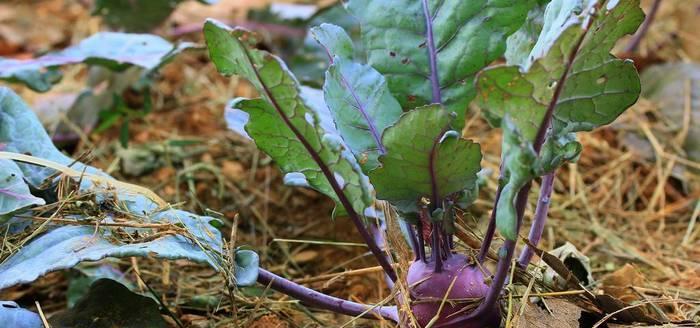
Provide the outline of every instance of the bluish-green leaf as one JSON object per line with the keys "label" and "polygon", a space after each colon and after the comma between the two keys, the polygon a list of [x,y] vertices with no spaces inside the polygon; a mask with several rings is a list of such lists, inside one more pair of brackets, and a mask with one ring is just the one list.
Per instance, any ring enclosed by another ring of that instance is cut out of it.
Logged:
{"label": "bluish-green leaf", "polygon": [[21,308],[17,303],[10,301],[0,301],[0,322],[7,327],[20,328],[43,328],[44,326],[39,315],[31,311]]}
{"label": "bluish-green leaf", "polygon": [[381,136],[384,130],[398,119],[402,112],[400,105],[391,94],[383,76],[370,66],[357,63],[352,61],[353,53],[352,42],[343,29],[334,25],[324,24],[319,27],[312,29],[312,33],[327,51],[331,57],[332,64],[326,73],[324,92],[326,103],[340,133],[365,170],[370,170],[376,168],[378,164],[377,157],[386,152],[381,140]]}
{"label": "bluish-green leaf", "polygon": [[9,219],[9,215],[27,207],[34,205],[42,205],[45,203],[43,199],[33,196],[30,192],[29,187],[23,179],[23,173],[14,162],[7,160],[0,160],[0,224],[4,223],[5,219]]}
{"label": "bluish-green leaf", "polygon": [[[473,83],[476,73],[504,54],[506,38],[522,25],[533,1],[525,0],[426,0],[422,1],[412,0],[386,1],[382,0],[350,0],[347,5],[350,12],[360,20],[369,63],[387,78],[390,89],[405,111],[434,102],[431,81],[430,57],[436,58],[438,81],[443,103],[446,109],[459,114],[454,126],[458,129],[464,124],[463,120],[468,104],[475,94]],[[428,43],[427,20],[431,24],[435,51],[431,51]],[[423,1],[427,4],[427,13],[424,9]]]}
{"label": "bluish-green leaf", "polygon": [[234,272],[236,280],[236,284],[239,286],[249,286],[254,285],[257,281],[259,265],[259,256],[254,251],[248,250],[236,250],[235,259],[235,265]]}
{"label": "bluish-green leaf", "polygon": [[368,174],[377,191],[377,198],[394,202],[417,202],[424,197],[431,200],[441,200],[449,195],[474,187],[480,167],[481,154],[479,145],[460,137],[456,131],[451,130],[450,124],[454,121],[454,117],[438,105],[431,105],[413,110],[403,114],[397,123],[386,130],[382,139],[388,152],[380,158],[381,166]]}
{"label": "bluish-green leaf", "polygon": [[[186,228],[188,235],[166,235],[149,241],[125,243],[120,241],[113,227],[101,226],[97,231],[94,226],[66,226],[47,224],[46,230],[14,252],[0,263],[0,289],[22,283],[28,283],[49,272],[69,268],[83,261],[94,261],[107,257],[120,257],[143,256],[171,259],[182,258],[210,264],[219,270],[222,247],[220,232],[209,223],[215,218],[196,215],[173,209],[159,209],[159,205],[146,196],[107,186],[94,184],[88,179],[82,179],[81,191],[94,193],[98,202],[117,196],[120,203],[124,206],[120,211],[126,211],[146,223],[168,223]],[[28,154],[60,164],[93,174],[109,177],[97,169],[71,159],[56,149],[34,113],[11,89],[0,87],[0,144],[4,145],[3,151],[21,154]],[[30,164],[18,163],[22,179],[34,186],[38,186],[56,171]],[[120,228],[121,232],[138,233],[143,236],[153,233],[152,229]],[[114,213],[106,211],[102,222],[112,222]],[[0,193],[0,203],[6,202],[7,195]],[[12,220],[28,220],[15,216]],[[76,215],[73,219],[79,220],[84,218]]]}
{"label": "bluish-green leaf", "polygon": [[205,23],[204,32],[211,58],[220,73],[227,75],[240,75],[250,81],[262,95],[262,99],[239,99],[234,107],[249,113],[249,120],[245,127],[247,132],[255,141],[258,147],[274,159],[285,173],[297,172],[303,174],[310,186],[339,202],[336,191],[342,192],[351,203],[352,210],[360,214],[372,204],[372,190],[367,178],[339,135],[326,126],[316,109],[326,105],[308,103],[316,98],[304,97],[295,78],[280,59],[270,54],[252,47],[256,40],[253,34],[242,29],[231,29],[218,22],[210,20]]}
{"label": "bluish-green leaf", "polygon": [[91,36],[77,44],[61,51],[50,53],[34,59],[25,60],[7,59],[0,58],[0,80],[23,83],[33,90],[41,92],[47,91],[60,80],[60,73],[55,69],[61,66],[81,63],[104,66],[114,70],[122,70],[130,66],[139,66],[145,70],[145,75],[149,74],[172,59],[175,55],[187,49],[194,47],[192,43],[183,43],[179,45],[174,45],[159,36],[146,34],[133,34],[110,32],[101,32]]}

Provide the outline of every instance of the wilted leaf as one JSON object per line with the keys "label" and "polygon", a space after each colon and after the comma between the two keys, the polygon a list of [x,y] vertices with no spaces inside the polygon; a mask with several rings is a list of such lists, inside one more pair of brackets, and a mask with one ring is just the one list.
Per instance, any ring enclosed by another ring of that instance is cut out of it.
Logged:
{"label": "wilted leaf", "polygon": [[[531,1],[515,0],[493,1],[466,1],[460,0],[426,1],[403,0],[397,1],[352,0],[347,3],[347,8],[361,22],[363,39],[367,49],[368,63],[387,78],[389,87],[404,109],[408,110],[435,102],[434,92],[440,92],[443,104],[448,111],[457,113],[458,117],[453,126],[458,130],[464,125],[464,117],[468,104],[475,94],[473,82],[476,73],[502,55],[506,49],[505,39],[522,25],[531,6]],[[431,82],[431,58],[435,58],[439,88],[434,91]],[[428,38],[428,32],[432,28],[432,38]],[[429,39],[433,39],[434,48],[430,44]]]}
{"label": "wilted leaf", "polygon": [[[218,255],[222,249],[220,233],[209,223],[215,219],[172,209],[159,210],[159,205],[146,196],[116,189],[119,199],[131,213],[141,218],[146,223],[168,223],[185,228],[192,239],[196,239],[196,243],[188,237],[176,234],[168,235],[145,242],[124,243],[117,240],[112,229],[104,226],[97,230],[90,226],[63,226],[47,225],[47,232],[39,235],[3,261],[0,265],[0,289],[17,284],[30,282],[48,272],[72,267],[82,261],[93,261],[108,257],[151,256],[170,259],[184,258],[199,262],[208,263],[219,269]],[[7,88],[0,88],[0,143],[5,144],[5,151],[22,154],[28,154],[64,165],[69,165],[74,162],[54,147],[35,115],[19,97]],[[17,164],[27,183],[38,187],[54,170],[23,163]],[[81,190],[95,192],[98,200],[113,197],[115,190],[95,185],[87,179],[83,179]],[[78,162],[72,165],[74,169],[110,178],[101,171]],[[150,229],[123,228],[125,232],[134,233],[138,231],[143,237],[150,233]],[[112,218],[108,215],[105,219],[108,223]],[[5,195],[0,193],[0,197],[4,202]]]}
{"label": "wilted leaf", "polygon": [[545,274],[544,280],[551,284],[562,288],[566,287],[577,288],[581,288],[578,286],[589,286],[594,283],[589,258],[578,250],[573,244],[566,242],[565,244],[543,255],[543,259],[549,267]]}
{"label": "wilted leaf", "polygon": [[625,302],[630,303],[635,301],[639,301],[639,295],[630,287],[637,286],[642,286],[644,283],[644,277],[633,264],[626,263],[623,267],[608,275],[601,281],[603,290],[608,294]]}
{"label": "wilted leaf", "polygon": [[637,306],[630,306],[630,304],[623,302],[607,294],[603,294],[601,295],[596,295],[596,305],[606,314],[615,314],[611,317],[620,322],[627,323],[643,323],[657,325],[663,322],[651,317],[644,312],[643,309]]}
{"label": "wilted leaf", "polygon": [[[195,245],[185,237],[176,235],[170,235],[148,242],[143,242],[128,244],[122,244],[113,241],[110,230],[106,230],[99,234],[95,235],[95,228],[86,226],[64,226],[53,229],[37,238],[6,259],[0,266],[0,289],[18,284],[31,282],[48,272],[70,268],[83,261],[95,261],[108,257],[153,257],[169,259],[178,259],[183,258],[202,263],[210,263],[216,268],[215,254],[209,254]],[[220,234],[202,217],[196,217],[189,213],[172,210],[150,217],[148,221],[164,223],[182,224],[194,235],[203,240],[199,241],[215,249],[220,249],[220,240],[213,238]]]}

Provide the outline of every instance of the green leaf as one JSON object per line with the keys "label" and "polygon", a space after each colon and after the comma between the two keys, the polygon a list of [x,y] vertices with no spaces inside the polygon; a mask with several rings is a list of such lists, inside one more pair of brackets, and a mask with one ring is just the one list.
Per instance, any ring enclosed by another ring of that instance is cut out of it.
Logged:
{"label": "green leaf", "polygon": [[310,29],[310,33],[319,44],[323,47],[330,58],[337,57],[348,59],[353,59],[355,51],[352,40],[342,27],[336,25],[324,23],[319,26]]}
{"label": "green leaf", "polygon": [[255,141],[258,147],[265,152],[277,162],[283,172],[288,173],[302,174],[310,186],[335,200],[338,204],[341,200],[335,191],[344,194],[351,204],[346,204],[361,215],[372,202],[371,187],[367,178],[362,172],[357,162],[340,137],[324,123],[315,108],[325,106],[317,103],[312,107],[302,95],[297,81],[281,60],[270,54],[251,47],[255,42],[255,35],[242,29],[231,29],[218,22],[210,20],[205,23],[204,32],[211,58],[220,73],[227,75],[240,75],[249,80],[259,91],[264,99],[238,99],[232,107],[248,112],[249,120],[245,127],[246,131]]}
{"label": "green leaf", "polygon": [[403,114],[398,122],[385,131],[383,139],[388,154],[380,157],[381,167],[369,173],[370,178],[376,189],[378,198],[396,203],[407,202],[417,203],[421,198],[426,197],[432,201],[441,200],[449,195],[474,187],[480,167],[481,154],[479,145],[460,137],[456,131],[450,130],[450,125],[454,120],[454,115],[450,115],[438,105],[429,105]]}
{"label": "green leaf", "polygon": [[509,116],[506,116],[503,123],[502,163],[505,163],[502,182],[504,183],[498,203],[496,205],[496,222],[498,230],[504,238],[511,240],[516,240],[517,236],[517,214],[514,202],[519,191],[529,181],[535,177],[535,173],[533,167],[537,156],[530,142],[524,138],[515,124],[511,121]]}
{"label": "green leaf", "polygon": [[332,64],[326,73],[324,88],[325,99],[331,114],[340,133],[347,144],[365,170],[372,170],[378,166],[377,156],[386,152],[380,136],[387,127],[397,121],[402,112],[400,105],[390,93],[385,80],[383,76],[370,66],[352,62],[353,53],[352,42],[343,29],[337,26],[323,23],[320,27],[313,28],[311,32],[324,47],[331,57]]}
{"label": "green leaf", "polygon": [[60,66],[82,63],[104,66],[114,70],[120,71],[132,66],[139,66],[145,70],[144,75],[148,75],[169,61],[177,54],[183,51],[195,47],[190,43],[183,43],[175,46],[166,40],[158,36],[146,34],[133,34],[109,32],[101,32],[95,34],[75,45],[60,51],[52,53],[30,60],[0,59],[0,80],[23,83],[33,90],[40,92],[48,91],[52,85],[60,81],[60,73],[55,69]]}
{"label": "green leaf", "polygon": [[[183,1],[181,0],[95,0],[92,14],[102,16],[105,23],[111,27],[129,32],[147,32],[155,28],[165,21],[179,4]],[[207,4],[213,4],[217,2],[216,0],[200,0],[199,2]]]}
{"label": "green leaf", "polygon": [[[368,50],[368,62],[387,78],[390,89],[405,110],[435,102],[431,82],[430,58],[435,57],[442,102],[447,110],[459,113],[454,125],[458,129],[464,125],[464,117],[468,104],[475,95],[473,84],[475,74],[505,53],[505,39],[522,25],[533,1],[519,0],[499,0],[495,1],[479,0],[427,0],[423,1],[409,0],[388,1],[366,0],[350,0],[346,8],[359,19],[362,26],[364,41]],[[431,51],[427,36],[428,26],[432,26],[435,50]],[[424,12],[423,2],[427,3],[428,13]],[[432,22],[427,26],[426,21]]]}
{"label": "green leaf", "polygon": [[[165,21],[176,7],[180,1],[176,0],[96,0],[93,9],[93,15],[97,15],[102,16],[104,22],[111,27],[116,28],[120,28],[128,32],[148,32]],[[140,15],[134,15],[138,11]]]}
{"label": "green leaf", "polygon": [[[527,140],[533,141],[547,109],[554,96],[554,92],[573,51],[576,53],[560,97],[556,101],[553,126],[555,135],[581,131],[588,131],[611,122],[636,101],[640,92],[639,76],[632,62],[618,59],[609,54],[616,41],[625,35],[633,33],[643,19],[643,13],[638,5],[638,0],[607,1],[592,15],[593,8],[583,7],[583,1],[553,0],[546,9],[543,31],[523,66],[502,66],[484,70],[478,78],[479,104],[494,118],[501,118],[507,113]],[[589,19],[594,19],[589,29],[584,29]],[[578,40],[583,40],[577,49]]]}
{"label": "green leaf", "polygon": [[[587,1],[554,0],[546,7],[544,23],[539,39],[527,56],[512,56],[511,61],[520,64],[516,66],[500,66],[484,70],[479,76],[477,82],[479,104],[486,112],[491,123],[504,129],[503,151],[504,175],[507,181],[497,207],[497,225],[502,235],[511,240],[516,240],[516,215],[513,205],[514,198],[522,186],[534,177],[553,170],[564,162],[576,159],[582,147],[576,141],[575,132],[588,131],[611,122],[636,101],[640,91],[640,84],[636,69],[631,62],[617,59],[609,53],[616,41],[625,35],[633,33],[644,18],[638,0]],[[538,158],[534,151],[534,142],[549,106],[554,106],[552,128]],[[564,83],[560,95],[555,94],[559,83]]]}

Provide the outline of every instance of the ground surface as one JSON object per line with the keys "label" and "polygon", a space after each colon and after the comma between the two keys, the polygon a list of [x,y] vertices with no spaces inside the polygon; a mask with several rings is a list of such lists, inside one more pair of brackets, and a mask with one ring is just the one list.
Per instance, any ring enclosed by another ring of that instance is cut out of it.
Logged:
{"label": "ground surface", "polygon": [[[203,51],[184,54],[164,69],[152,92],[154,111],[130,124],[130,147],[162,145],[175,140],[194,140],[194,144],[177,150],[183,156],[177,161],[165,160],[145,175],[130,176],[123,173],[118,152],[118,127],[84,138],[72,151],[74,156],[90,149],[95,158],[92,164],[123,180],[149,187],[167,200],[187,210],[202,213],[209,209],[221,213],[227,225],[221,231],[228,238],[237,223],[234,244],[250,246],[259,252],[263,267],[324,292],[361,302],[375,302],[388,296],[379,271],[367,270],[338,276],[330,274],[376,266],[365,248],[351,244],[316,244],[307,241],[318,240],[354,243],[360,240],[347,220],[329,218],[333,203],[312,191],[283,187],[278,169],[251,144],[227,129],[222,119],[223,105],[233,96],[254,96],[253,91],[241,81],[219,77]],[[689,160],[677,143],[692,123],[667,120],[664,105],[643,98],[613,126],[581,138],[585,149],[578,163],[567,166],[558,173],[548,227],[541,247],[548,250],[569,241],[589,257],[597,288],[629,301],[655,300],[658,306],[644,308],[651,312],[658,310],[674,320],[697,318],[700,303],[700,227],[690,224],[698,218],[700,189],[700,162]],[[209,268],[184,261],[164,262],[147,259],[117,261],[129,279],[136,282],[136,272],[157,292],[168,307],[187,327],[360,327],[390,324],[369,322],[307,309],[276,293],[263,296],[264,288],[243,289],[236,299],[237,316],[233,316],[222,278]],[[84,0],[0,1],[0,56],[29,57],[38,52],[61,48],[101,29],[99,18],[91,17]],[[700,1],[665,1],[637,55],[638,63],[685,61],[700,61],[700,24],[695,17],[700,10]],[[205,17],[214,16],[233,22],[243,20],[248,7],[263,5],[258,1],[223,1],[214,8],[187,2],[157,32],[171,39],[202,41],[198,28]],[[48,315],[66,307],[67,274],[53,273],[32,284],[3,291],[0,296],[32,307],[36,299]],[[469,116],[465,135],[481,143],[485,153],[484,167],[497,171],[500,133],[489,129],[476,108]],[[15,87],[35,107],[80,88],[86,75],[83,67],[70,68],[64,80],[51,93],[39,95],[23,88]],[[464,225],[478,232],[489,213],[495,188],[494,172],[473,209],[463,216]],[[538,313],[530,311],[518,323],[525,328]],[[696,83],[686,94],[700,92]],[[629,134],[639,135],[630,142]]]}

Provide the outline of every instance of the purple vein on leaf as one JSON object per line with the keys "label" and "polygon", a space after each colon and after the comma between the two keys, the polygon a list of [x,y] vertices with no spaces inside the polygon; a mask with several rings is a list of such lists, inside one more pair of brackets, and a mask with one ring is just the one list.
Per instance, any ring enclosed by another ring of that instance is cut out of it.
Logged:
{"label": "purple vein on leaf", "polygon": [[[336,66],[343,85],[348,91],[356,104],[355,108],[360,112],[366,122],[370,132],[377,146],[378,151],[382,155],[386,154],[386,150],[381,140],[381,134],[378,130],[368,113],[364,104],[360,100],[355,89],[347,80],[341,70],[339,66]],[[333,65],[335,62],[330,50],[324,45],[322,45],[328,55],[330,64]]]}
{"label": "purple vein on leaf", "polygon": [[449,129],[449,124],[447,124],[440,132],[433,141],[429,156],[429,163],[428,163],[430,175],[431,183],[431,191],[432,195],[431,200],[432,203],[435,208],[441,207],[441,203],[439,191],[439,187],[437,179],[436,164],[438,148],[442,139],[445,134]]}
{"label": "purple vein on leaf", "polygon": [[34,198],[30,196],[14,192],[8,188],[0,188],[0,193],[19,200],[30,200]]}
{"label": "purple vein on leaf", "polygon": [[431,73],[430,75],[430,79],[432,87],[432,99],[433,103],[442,103],[441,94],[437,64],[437,53],[434,40],[433,31],[433,21],[428,4],[428,0],[422,0],[422,3],[426,27],[426,36],[428,48],[428,54]]}
{"label": "purple vein on leaf", "polygon": [[292,132],[316,163],[329,183],[341,204],[345,209],[367,245],[375,256],[380,265],[392,281],[396,281],[397,277],[396,273],[383,252],[378,246],[365,227],[358,214],[354,209],[350,201],[335,176],[327,165],[323,161],[320,155],[285,114],[277,100],[270,89],[262,78],[250,54],[246,48],[242,47],[246,60],[262,88],[263,93],[285,124]]}

